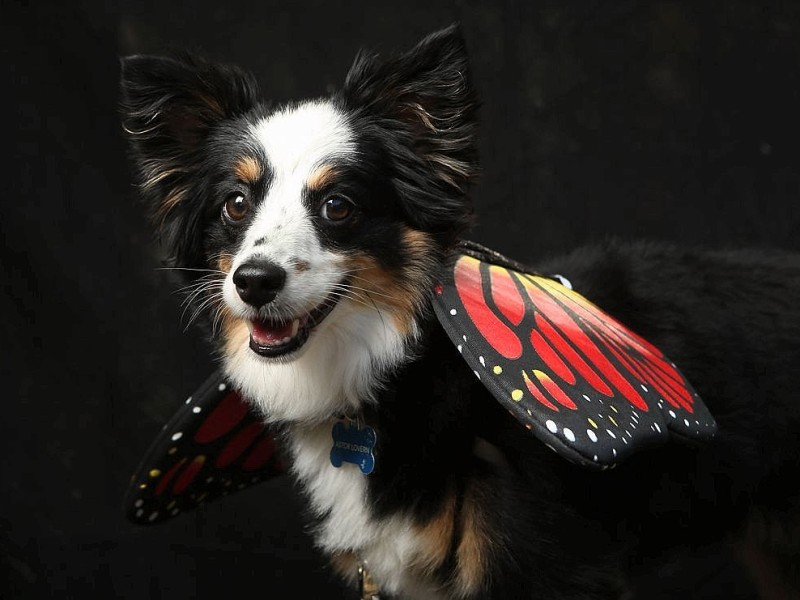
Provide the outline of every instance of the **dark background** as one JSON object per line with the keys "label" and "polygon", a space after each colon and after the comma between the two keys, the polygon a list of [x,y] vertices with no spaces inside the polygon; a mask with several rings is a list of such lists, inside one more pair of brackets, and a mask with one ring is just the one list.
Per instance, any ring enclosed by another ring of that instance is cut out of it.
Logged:
{"label": "dark background", "polygon": [[[330,576],[303,533],[298,500],[285,478],[264,484],[157,527],[143,528],[126,523],[119,506],[129,477],[159,427],[213,367],[206,344],[194,330],[185,331],[174,283],[159,267],[161,256],[133,194],[116,112],[118,54],[191,49],[253,69],[266,95],[278,101],[320,94],[341,82],[358,47],[405,48],[430,31],[460,20],[472,55],[475,81],[483,101],[480,147],[484,173],[474,195],[480,222],[472,237],[519,259],[533,261],[611,235],[669,240],[692,246],[767,246],[797,249],[800,230],[797,110],[800,105],[800,7],[798,3],[748,0],[631,2],[627,0],[506,2],[283,2],[77,2],[24,4],[2,0],[0,85],[3,192],[0,198],[0,450],[0,598],[238,598],[252,588],[265,598],[348,598]],[[724,548],[711,548],[681,559],[670,557],[641,581],[639,598],[751,598],[750,584]]]}

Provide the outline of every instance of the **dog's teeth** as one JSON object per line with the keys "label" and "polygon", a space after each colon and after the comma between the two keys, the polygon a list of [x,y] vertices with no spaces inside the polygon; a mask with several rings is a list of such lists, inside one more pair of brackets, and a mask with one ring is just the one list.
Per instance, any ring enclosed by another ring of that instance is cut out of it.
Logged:
{"label": "dog's teeth", "polygon": [[292,338],[296,336],[299,330],[300,323],[300,319],[295,319],[292,324],[291,336],[290,337]]}

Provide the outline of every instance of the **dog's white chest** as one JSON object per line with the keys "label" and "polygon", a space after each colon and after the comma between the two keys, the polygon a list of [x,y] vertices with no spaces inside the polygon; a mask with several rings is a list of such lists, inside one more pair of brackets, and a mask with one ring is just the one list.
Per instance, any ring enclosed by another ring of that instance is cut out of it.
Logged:
{"label": "dog's white chest", "polygon": [[292,434],[293,471],[308,496],[312,510],[322,521],[315,534],[315,542],[326,553],[351,552],[367,564],[369,571],[382,589],[389,593],[416,590],[416,597],[433,599],[440,596],[427,593],[421,596],[418,591],[425,587],[410,570],[421,550],[409,517],[398,515],[378,520],[374,518],[368,504],[366,478],[355,464],[345,464],[338,469],[329,462],[332,443],[331,424],[318,427],[296,431]]}

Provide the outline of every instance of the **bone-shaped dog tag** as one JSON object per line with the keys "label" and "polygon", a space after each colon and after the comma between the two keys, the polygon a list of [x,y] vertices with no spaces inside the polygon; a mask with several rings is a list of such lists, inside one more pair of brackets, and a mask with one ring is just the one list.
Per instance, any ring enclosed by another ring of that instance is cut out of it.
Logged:
{"label": "bone-shaped dog tag", "polygon": [[339,420],[332,429],[333,444],[330,455],[331,464],[338,469],[345,462],[357,465],[363,474],[368,475],[374,470],[375,462],[373,451],[377,437],[374,429],[368,426],[361,428],[354,423],[346,423]]}

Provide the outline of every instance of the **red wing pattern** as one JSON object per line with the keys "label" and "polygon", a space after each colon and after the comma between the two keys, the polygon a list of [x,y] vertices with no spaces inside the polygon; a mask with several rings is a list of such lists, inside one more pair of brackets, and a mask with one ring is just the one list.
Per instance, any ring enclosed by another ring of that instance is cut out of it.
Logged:
{"label": "red wing pattern", "polygon": [[215,373],[186,401],[159,434],[132,479],[124,504],[125,513],[131,521],[140,524],[156,523],[175,516],[207,501],[247,487],[281,473],[283,469],[277,456],[273,438],[260,416],[234,391],[230,389],[220,373]]}
{"label": "red wing pattern", "polygon": [[455,262],[451,280],[437,286],[434,301],[436,315],[474,373],[511,413],[553,450],[582,465],[597,468],[611,467],[641,448],[666,441],[669,431],[682,438],[705,440],[716,434],[716,424],[706,407],[676,367],[659,350],[575,292],[553,280],[463,255]]}

